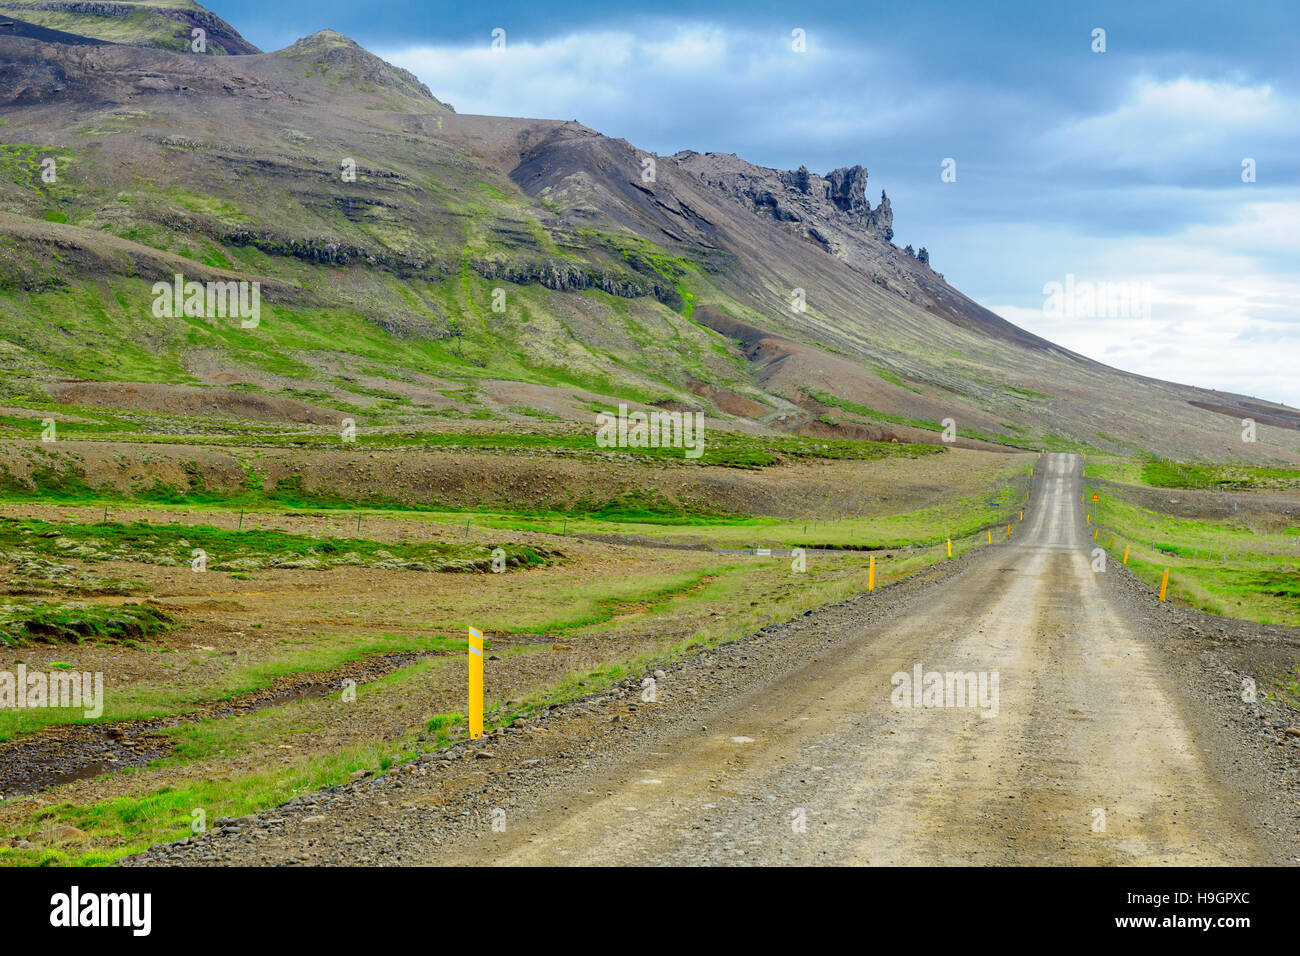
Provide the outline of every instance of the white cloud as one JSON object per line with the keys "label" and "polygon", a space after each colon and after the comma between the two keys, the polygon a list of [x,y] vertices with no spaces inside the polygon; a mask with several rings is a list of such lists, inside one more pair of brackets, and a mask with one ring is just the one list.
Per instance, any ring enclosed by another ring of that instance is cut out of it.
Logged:
{"label": "white cloud", "polygon": [[643,148],[662,148],[657,139],[672,137],[679,148],[738,150],[734,142],[695,143],[692,134],[742,131],[750,142],[762,142],[775,153],[816,137],[818,146],[847,138],[894,135],[906,128],[920,129],[945,104],[940,91],[902,97],[888,93],[897,85],[885,56],[836,45],[835,38],[812,34],[805,53],[793,53],[788,34],[727,29],[707,23],[677,24],[652,23],[635,30],[585,31],[539,42],[507,40],[504,51],[492,52],[487,42],[475,47],[421,45],[376,51],[384,59],[414,72],[438,96],[463,113],[578,120],[613,136],[638,136]]}
{"label": "white cloud", "polygon": [[1184,76],[1168,81],[1140,75],[1128,86],[1126,99],[1109,112],[1068,121],[1050,134],[1048,140],[1070,163],[1087,156],[1120,166],[1154,166],[1160,163],[1180,163],[1235,147],[1244,157],[1253,153],[1241,151],[1266,144],[1259,137],[1260,132],[1278,128],[1297,117],[1297,107],[1268,84],[1249,85]]}
{"label": "white cloud", "polygon": [[723,30],[712,27],[679,30],[666,40],[641,43],[640,48],[648,60],[648,66],[695,73],[708,73],[730,58],[730,53],[727,36]]}
{"label": "white cloud", "polygon": [[[1075,282],[1146,284],[1150,287],[1150,316],[1052,315],[1039,305],[982,303],[1010,321],[1067,348],[1119,368],[1162,379],[1252,395],[1300,407],[1300,380],[1294,364],[1300,352],[1300,276],[1273,272],[1251,252],[1300,252],[1300,234],[1280,232],[1282,222],[1296,222],[1300,209],[1295,203],[1261,204],[1245,206],[1235,221],[1219,226],[1195,225],[1164,239],[1135,241],[1124,239],[1095,240],[1087,257],[1074,256]],[[1077,239],[1062,235],[1058,247],[1080,249]],[[1043,281],[1065,282],[1065,275],[1048,275]]]}

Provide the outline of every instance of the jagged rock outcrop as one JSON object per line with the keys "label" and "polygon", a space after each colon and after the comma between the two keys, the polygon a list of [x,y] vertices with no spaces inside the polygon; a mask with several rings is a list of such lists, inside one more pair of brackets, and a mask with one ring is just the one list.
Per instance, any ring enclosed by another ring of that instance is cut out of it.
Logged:
{"label": "jagged rock outcrop", "polygon": [[537,284],[556,291],[568,291],[595,289],[623,298],[635,298],[651,296],[675,308],[680,307],[681,299],[675,288],[660,282],[642,279],[635,276],[583,268],[564,263],[548,262],[525,264],[511,264],[496,260],[479,260],[471,263],[471,267],[481,276],[491,281],[501,280],[515,284]]}
{"label": "jagged rock outcrop", "polygon": [[880,204],[869,215],[871,231],[887,241],[892,240],[893,234],[893,217],[891,204],[884,190],[882,190]]}
{"label": "jagged rock outcrop", "polygon": [[729,154],[701,154],[688,150],[675,155],[673,159],[707,183],[724,191],[778,221],[796,224],[804,235],[829,248],[836,246],[833,237],[837,231],[848,228],[885,241],[892,239],[892,208],[883,191],[880,206],[873,210],[864,193],[869,172],[860,165],[836,169],[821,177],[803,166],[793,171],[777,170],[756,166]]}
{"label": "jagged rock outcrop", "polygon": [[867,171],[860,164],[849,168],[839,168],[828,173],[825,179],[827,186],[827,198],[842,211],[851,216],[864,217],[870,212],[870,207],[865,197],[865,187],[867,179]]}

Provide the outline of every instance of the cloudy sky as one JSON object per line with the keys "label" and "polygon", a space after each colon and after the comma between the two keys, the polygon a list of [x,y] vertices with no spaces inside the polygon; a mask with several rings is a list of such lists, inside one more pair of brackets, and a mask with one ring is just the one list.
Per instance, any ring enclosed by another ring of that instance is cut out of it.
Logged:
{"label": "cloudy sky", "polygon": [[[1300,58],[1295,55],[1300,5],[1292,1],[1208,4],[1181,0],[1103,3],[796,3],[746,2],[569,3],[481,1],[475,4],[398,0],[346,3],[335,0],[216,0],[208,5],[262,49],[277,49],[318,28],[333,27],[415,74],[460,112],[572,119],[660,154],[687,148],[735,153],[762,165],[819,171],[860,163],[869,169],[868,195],[874,205],[885,188],[895,208],[895,242],[928,247],[932,264],[955,286],[1021,326],[1109,364],[1149,375],[1300,404]],[[1049,300],[1045,286],[1072,278],[1074,290],[1104,287],[1112,299],[1110,316],[1081,297]],[[504,50],[492,50],[493,30],[504,30]]]}

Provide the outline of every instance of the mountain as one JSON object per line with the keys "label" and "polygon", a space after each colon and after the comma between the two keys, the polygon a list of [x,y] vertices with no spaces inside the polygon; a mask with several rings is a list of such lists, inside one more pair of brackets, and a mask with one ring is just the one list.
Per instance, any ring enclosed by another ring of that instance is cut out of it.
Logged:
{"label": "mountain", "polygon": [[[1004,321],[952,287],[928,264],[891,244],[894,210],[884,192],[874,205],[862,165],[816,173],[767,169],[730,155],[687,151],[658,157],[576,122],[461,115],[417,80],[337,33],[324,30],[277,52],[260,53],[220,20],[187,0],[154,4],[0,0],[0,10],[34,27],[0,35],[0,402],[102,405],[162,415],[183,405],[192,414],[278,417],[288,401],[316,409],[298,422],[353,417],[364,425],[418,427],[456,418],[583,421],[617,401],[705,411],[717,427],[823,436],[938,441],[944,419],[952,419],[967,446],[1074,447],[1262,461],[1300,461],[1300,413],[1283,405],[1125,374],[1062,348]],[[179,273],[190,280],[260,282],[261,318],[254,329],[223,318],[155,317],[152,288]],[[208,55],[181,48],[190,23],[210,25]],[[1258,442],[1240,440],[1245,417],[1258,421]]]}
{"label": "mountain", "polygon": [[11,35],[24,35],[56,42],[66,42],[28,32],[29,28],[50,29],[72,36],[105,42],[157,47],[179,51],[190,49],[195,38],[192,33],[196,28],[204,31],[203,52],[214,54],[247,54],[259,52],[257,48],[245,41],[232,26],[191,0],[160,0],[153,2],[138,0],[0,0],[0,17],[13,20],[22,25],[12,30]]}

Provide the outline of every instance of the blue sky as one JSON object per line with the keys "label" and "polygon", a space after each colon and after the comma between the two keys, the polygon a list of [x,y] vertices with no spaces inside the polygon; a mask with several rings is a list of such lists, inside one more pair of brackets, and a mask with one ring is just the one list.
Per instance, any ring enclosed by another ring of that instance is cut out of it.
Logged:
{"label": "blue sky", "polygon": [[[896,243],[928,246],[932,263],[955,287],[1028,329],[1112,365],[1154,376],[1300,404],[1300,205],[1300,3],[1002,3],[810,4],[756,2],[644,3],[441,3],[215,0],[210,6],[262,49],[276,49],[320,28],[338,29],[385,58],[410,69],[460,112],[572,119],[660,154],[686,148],[732,152],[759,164],[819,171],[860,163],[869,169],[868,196],[874,204],[886,189],[895,208]],[[1044,285],[1068,278],[1108,288],[1131,307],[1107,318],[1080,307],[1062,316],[1044,310]],[[941,181],[941,163],[955,160],[956,181]],[[495,28],[505,30],[505,51],[489,48]],[[1092,51],[1096,28],[1105,29],[1105,52]],[[1255,182],[1243,182],[1243,160],[1254,160]],[[807,36],[804,53],[791,49],[796,28]]]}

